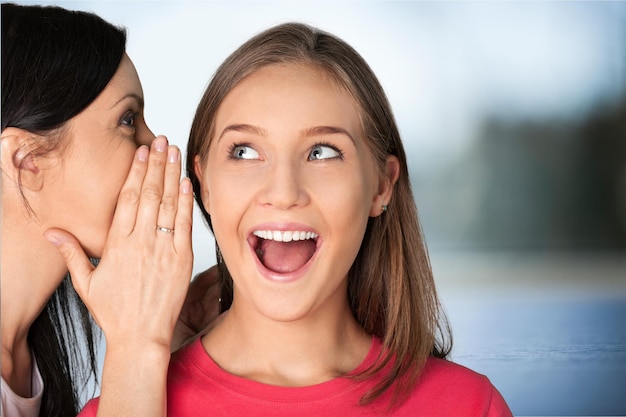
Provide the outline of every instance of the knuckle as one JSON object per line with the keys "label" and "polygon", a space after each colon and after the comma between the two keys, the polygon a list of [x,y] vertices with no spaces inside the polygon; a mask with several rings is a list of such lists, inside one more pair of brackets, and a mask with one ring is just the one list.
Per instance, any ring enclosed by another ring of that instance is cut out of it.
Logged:
{"label": "knuckle", "polygon": [[150,163],[152,166],[161,168],[165,166],[165,163],[166,159],[165,154],[151,152],[150,156]]}
{"label": "knuckle", "polygon": [[76,256],[76,253],[74,249],[69,245],[62,245],[59,247],[59,251],[66,264],[69,265],[73,263]]}
{"label": "knuckle", "polygon": [[161,209],[165,211],[172,212],[176,210],[176,200],[174,197],[170,196],[164,196],[161,202]]}
{"label": "knuckle", "polygon": [[134,189],[125,189],[120,192],[118,199],[119,203],[126,204],[137,204],[139,200],[139,193]]}
{"label": "knuckle", "polygon": [[142,198],[143,198],[150,201],[159,201],[161,198],[161,193],[159,189],[155,187],[151,186],[148,186],[142,189]]}

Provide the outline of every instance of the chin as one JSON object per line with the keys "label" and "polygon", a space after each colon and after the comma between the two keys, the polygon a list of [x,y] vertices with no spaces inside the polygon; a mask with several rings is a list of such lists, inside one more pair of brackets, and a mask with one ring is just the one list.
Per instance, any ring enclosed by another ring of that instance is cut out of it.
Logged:
{"label": "chin", "polygon": [[284,298],[281,300],[276,300],[272,304],[271,300],[265,300],[257,304],[257,308],[260,314],[275,322],[282,323],[293,323],[311,316],[311,309],[306,307],[301,303],[297,302],[291,303],[285,302]]}

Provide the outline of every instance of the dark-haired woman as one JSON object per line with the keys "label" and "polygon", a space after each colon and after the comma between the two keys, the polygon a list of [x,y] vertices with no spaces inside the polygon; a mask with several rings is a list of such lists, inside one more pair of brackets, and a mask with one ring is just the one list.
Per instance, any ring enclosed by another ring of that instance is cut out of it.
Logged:
{"label": "dark-haired woman", "polygon": [[[2,350],[2,416],[75,416],[81,407],[79,398],[88,378],[96,373],[93,330],[88,308],[106,336],[107,346],[101,390],[103,408],[100,415],[163,415],[165,404],[165,381],[174,327],[187,292],[192,265],[191,224],[193,201],[189,179],[180,180],[180,151],[163,137],[154,138],[143,117],[143,92],[135,68],[125,52],[126,33],[90,13],[74,12],[60,8],[2,4],[2,132],[1,136],[2,206],[1,284]],[[98,268],[94,268],[87,257],[101,258]]]}

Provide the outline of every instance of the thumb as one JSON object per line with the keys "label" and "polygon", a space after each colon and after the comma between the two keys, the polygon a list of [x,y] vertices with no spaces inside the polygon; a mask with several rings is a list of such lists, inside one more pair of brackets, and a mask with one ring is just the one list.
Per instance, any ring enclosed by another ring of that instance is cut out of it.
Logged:
{"label": "thumb", "polygon": [[56,247],[67,266],[71,276],[73,285],[79,296],[84,299],[83,295],[87,295],[89,281],[88,277],[95,268],[91,263],[77,240],[72,234],[60,229],[49,229],[44,232],[44,237]]}

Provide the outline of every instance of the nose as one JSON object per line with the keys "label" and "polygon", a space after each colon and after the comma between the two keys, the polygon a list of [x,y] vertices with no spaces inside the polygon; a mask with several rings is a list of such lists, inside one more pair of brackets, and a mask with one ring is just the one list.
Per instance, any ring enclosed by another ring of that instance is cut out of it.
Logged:
{"label": "nose", "polygon": [[136,143],[137,141],[139,147],[139,145],[145,145],[150,146],[150,145],[155,138],[156,137],[147,124],[145,124],[139,128],[136,135]]}
{"label": "nose", "polygon": [[297,162],[289,161],[284,161],[271,165],[267,171],[261,188],[258,195],[259,203],[264,206],[273,207],[283,210],[306,205],[309,201],[309,196],[306,190],[305,176],[301,168]]}

